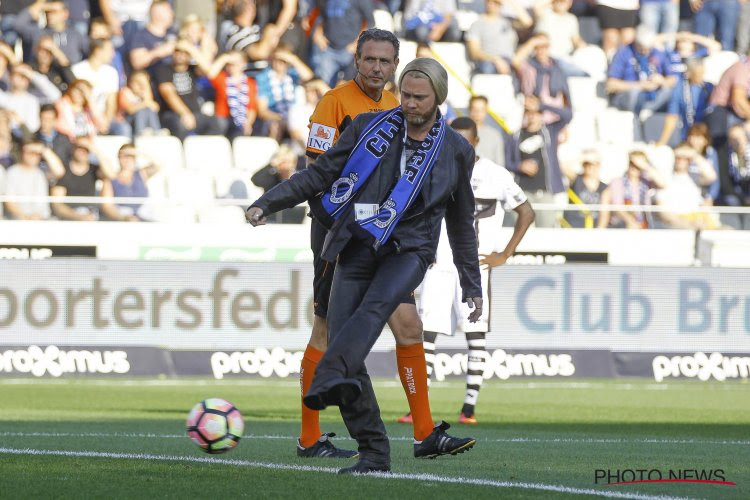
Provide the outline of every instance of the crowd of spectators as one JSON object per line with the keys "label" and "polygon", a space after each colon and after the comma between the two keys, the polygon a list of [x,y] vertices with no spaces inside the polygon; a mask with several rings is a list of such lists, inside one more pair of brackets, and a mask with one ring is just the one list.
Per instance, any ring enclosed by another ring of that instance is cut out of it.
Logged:
{"label": "crowd of spectators", "polygon": [[[138,151],[133,142],[137,137],[170,135],[183,140],[191,135],[272,137],[282,146],[269,164],[246,180],[265,190],[302,167],[309,115],[325,92],[343,80],[353,78],[356,41],[360,31],[378,24],[417,44],[417,56],[430,56],[435,42],[460,42],[473,75],[503,75],[511,80],[523,116],[516,130],[507,129],[490,107],[490,96],[473,95],[464,109],[449,100],[443,110],[448,119],[465,114],[478,124],[478,153],[510,169],[533,202],[556,205],[576,204],[580,210],[539,210],[537,226],[712,229],[721,227],[750,228],[750,216],[734,213],[718,217],[700,210],[704,206],[750,207],[750,62],[744,55],[750,43],[750,3],[731,0],[408,0],[219,0],[214,2],[183,0],[20,0],[0,3],[0,194],[12,196],[102,196],[104,203],[70,203],[35,201],[5,201],[1,215],[9,219],[118,220],[152,220],[145,204],[107,202],[112,197],[148,197],[148,181],[162,166]],[[601,178],[602,164],[610,161],[592,144],[582,144],[575,159],[559,157],[562,145],[576,139],[569,126],[576,119],[569,84],[571,78],[598,78],[598,91],[611,108],[632,113],[635,141],[671,151],[670,173],[637,146],[630,152],[625,169],[612,178]],[[715,86],[705,80],[705,58],[728,52],[743,56],[727,67]],[[113,164],[95,145],[102,134],[128,138]],[[576,53],[587,51],[606,60],[606,74],[599,75]],[[608,210],[607,205],[657,205],[663,210]],[[304,217],[291,212],[277,222],[298,222]],[[657,131],[648,125],[659,117]]]}

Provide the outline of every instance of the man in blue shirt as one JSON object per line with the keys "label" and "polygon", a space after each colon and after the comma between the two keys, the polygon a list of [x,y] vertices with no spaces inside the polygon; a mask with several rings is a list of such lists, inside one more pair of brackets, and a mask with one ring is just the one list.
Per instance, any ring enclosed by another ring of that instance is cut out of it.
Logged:
{"label": "man in blue shirt", "polygon": [[676,127],[679,131],[679,142],[686,141],[688,131],[694,124],[704,122],[705,114],[709,104],[710,95],[714,88],[712,84],[704,80],[704,67],[702,59],[695,58],[686,60],[686,67],[685,76],[679,80],[673,91],[667,110],[667,114],[661,136],[658,145],[667,144]]}
{"label": "man in blue shirt", "polygon": [[637,28],[635,42],[621,47],[615,55],[610,65],[606,86],[612,105],[621,110],[634,112],[643,122],[655,112],[665,108],[671,97],[676,78],[671,71],[669,61],[665,53],[655,48],[656,34],[648,26],[642,25]]}

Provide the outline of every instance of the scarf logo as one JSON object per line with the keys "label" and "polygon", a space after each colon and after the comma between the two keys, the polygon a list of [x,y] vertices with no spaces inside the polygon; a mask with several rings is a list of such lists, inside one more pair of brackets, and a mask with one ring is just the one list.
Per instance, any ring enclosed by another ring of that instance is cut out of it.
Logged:
{"label": "scarf logo", "polygon": [[378,159],[382,158],[385,154],[390,143],[394,140],[399,129],[399,125],[393,123],[393,120],[386,120],[390,126],[376,130],[375,136],[368,140],[367,140],[365,145],[368,151]]}
{"label": "scarf logo", "polygon": [[393,199],[389,198],[381,207],[380,211],[377,217],[373,222],[373,224],[382,229],[388,227],[397,215],[397,211],[395,209],[396,204]]}
{"label": "scarf logo", "polygon": [[348,177],[343,177],[336,180],[331,187],[331,194],[330,199],[331,203],[338,204],[346,202],[353,194],[354,185],[358,179],[357,173],[350,173]]}

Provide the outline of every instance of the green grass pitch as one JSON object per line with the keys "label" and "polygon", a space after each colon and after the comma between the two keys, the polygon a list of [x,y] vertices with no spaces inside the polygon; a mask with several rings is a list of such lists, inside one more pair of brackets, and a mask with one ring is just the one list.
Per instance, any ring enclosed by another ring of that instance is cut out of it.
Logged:
{"label": "green grass pitch", "polygon": [[[391,440],[393,476],[387,477],[351,477],[334,475],[336,468],[348,465],[349,461],[326,459],[302,459],[295,456],[295,439],[298,433],[299,389],[295,381],[249,380],[36,380],[0,380],[0,498],[368,498],[562,498],[598,495],[613,498],[687,497],[692,498],[750,498],[750,385],[743,383],[700,383],[681,381],[659,384],[644,380],[576,381],[563,380],[486,382],[478,405],[479,426],[461,426],[454,423],[463,398],[463,384],[457,381],[434,384],[430,391],[434,417],[454,424],[449,433],[478,438],[477,447],[462,455],[419,461],[412,457],[411,427],[394,421],[407,408],[403,392],[396,380],[377,380],[376,389]],[[191,406],[207,397],[222,397],[234,403],[246,418],[246,434],[235,451],[212,457],[203,453],[185,437],[184,420]],[[647,483],[609,486],[594,482],[596,469],[723,470],[725,478],[737,486],[697,483]],[[336,445],[353,448],[335,407],[322,413],[323,430],[337,432]]]}

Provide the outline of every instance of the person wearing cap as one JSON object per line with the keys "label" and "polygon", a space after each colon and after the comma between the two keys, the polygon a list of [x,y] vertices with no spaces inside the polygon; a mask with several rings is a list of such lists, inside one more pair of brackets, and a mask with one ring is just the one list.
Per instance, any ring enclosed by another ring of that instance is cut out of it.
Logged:
{"label": "person wearing cap", "polygon": [[[475,323],[482,313],[482,292],[476,234],[473,225],[474,200],[470,181],[475,155],[471,145],[447,125],[437,109],[447,96],[447,71],[434,59],[416,58],[405,67],[400,77],[401,106],[384,112],[359,114],[331,147],[305,169],[263,195],[246,211],[246,218],[253,226],[264,224],[270,214],[310,199],[311,212],[329,230],[321,258],[336,263],[327,318],[329,343],[303,401],[308,408],[320,410],[330,405],[339,407],[350,434],[359,442],[359,460],[354,466],[342,469],[340,473],[364,473],[390,470],[390,447],[364,360],[402,298],[417,288],[430,264],[435,260],[441,222],[445,218],[454,261],[459,274],[465,302],[473,309],[468,320]],[[456,454],[475,446],[472,438],[455,439],[444,433],[449,426],[443,422],[414,446],[414,456],[431,458],[441,454],[443,446],[452,445]],[[426,373],[415,373],[411,377],[426,378]]]}
{"label": "person wearing cap", "polygon": [[606,82],[606,90],[610,97],[610,104],[621,110],[633,112],[643,122],[655,112],[663,110],[669,102],[676,79],[671,70],[668,58],[664,52],[656,48],[656,33],[644,24],[637,27],[635,42],[620,48],[615,54],[610,65]]}
{"label": "person wearing cap", "polygon": [[599,174],[601,165],[601,158],[599,152],[594,149],[588,149],[583,151],[581,158],[582,174],[565,167],[565,164],[561,164],[561,169],[569,180],[568,197],[569,204],[576,205],[578,209],[567,210],[564,214],[564,219],[567,226],[574,228],[599,228],[603,227],[599,210],[589,210],[589,205],[602,205],[605,198],[605,193],[608,186],[600,180]]}

